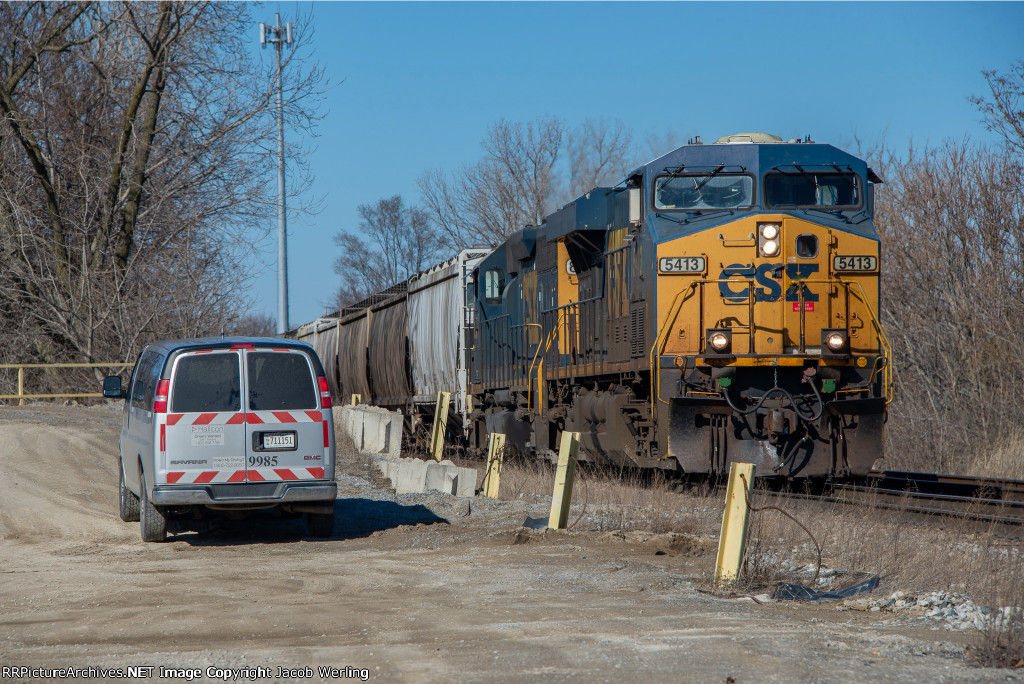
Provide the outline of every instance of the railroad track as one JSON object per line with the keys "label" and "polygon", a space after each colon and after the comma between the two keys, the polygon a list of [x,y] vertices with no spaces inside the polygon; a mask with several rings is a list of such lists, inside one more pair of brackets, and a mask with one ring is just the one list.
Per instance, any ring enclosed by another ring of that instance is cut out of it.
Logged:
{"label": "railroad track", "polygon": [[973,520],[1013,525],[1024,525],[1024,481],[993,478],[896,471],[871,471],[865,479],[855,482],[836,483],[820,497],[842,502],[870,497],[872,505],[882,508],[901,509],[909,512],[956,517]]}

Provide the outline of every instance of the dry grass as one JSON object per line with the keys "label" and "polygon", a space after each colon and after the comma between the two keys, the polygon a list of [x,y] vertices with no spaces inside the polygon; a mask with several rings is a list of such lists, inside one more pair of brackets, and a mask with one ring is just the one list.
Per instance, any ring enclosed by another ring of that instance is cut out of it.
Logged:
{"label": "dry grass", "polygon": [[[684,497],[676,492],[676,484],[670,481],[660,472],[643,472],[636,469],[621,470],[584,466],[577,468],[573,493],[573,505],[570,521],[571,529],[606,530],[644,530],[654,533],[677,532],[693,534],[695,530],[693,518],[685,513]],[[549,463],[508,455],[502,469],[499,498],[507,500],[532,497],[550,497],[553,490],[555,467]]]}
{"label": "dry grass", "polygon": [[1018,479],[1024,479],[1024,431],[1017,429],[1003,440],[985,448],[974,460],[976,464],[976,473],[969,473],[995,478]]}
{"label": "dry grass", "polygon": [[1000,577],[996,590],[996,597],[993,605],[1001,608],[982,632],[975,648],[971,650],[971,655],[980,665],[988,667],[1001,667],[1024,668],[1024,565],[1018,562]]}
{"label": "dry grass", "polygon": [[[983,665],[1018,666],[1024,657],[1024,554],[1018,541],[1006,538],[1007,529],[958,518],[923,518],[908,511],[909,501],[880,496],[863,507],[809,500],[794,495],[768,491],[759,484],[750,502],[756,507],[775,506],[785,510],[807,530],[774,509],[751,513],[746,554],[739,589],[759,593],[779,582],[793,582],[810,586],[820,560],[831,583],[814,587],[833,590],[860,581],[866,575],[880,576],[880,595],[898,590],[918,594],[941,591],[968,595],[976,604],[1009,609],[1004,620],[991,622],[970,653]],[[725,494],[706,485],[699,489],[685,489],[661,474],[582,467],[577,473],[570,523],[575,530],[613,530],[715,535],[719,534]],[[551,497],[556,469],[551,464],[509,455],[502,470],[500,498],[508,500]],[[478,461],[465,464],[480,469],[482,478],[483,466]],[[710,578],[714,560],[710,557],[706,576]],[[1015,451],[1009,447],[1002,452],[1011,456]]]}
{"label": "dry grass", "polygon": [[[983,439],[968,439],[954,445],[952,436],[947,444],[929,446],[921,433],[927,431],[925,425],[909,425],[905,419],[902,426],[887,429],[886,436],[885,458],[877,463],[876,467],[889,470],[901,470],[1024,480],[1024,429],[1008,423],[1003,427],[991,430],[991,434]],[[950,429],[963,436],[964,431],[947,426],[942,429]]]}
{"label": "dry grass", "polygon": [[[943,591],[969,595],[976,604],[994,607],[994,618],[979,635],[971,654],[983,666],[1024,667],[1024,554],[1018,541],[1006,537],[1007,530],[960,518],[945,518],[928,523],[906,511],[907,500],[900,501],[895,508],[826,505],[760,492],[755,494],[755,507],[768,501],[795,515],[821,544],[822,566],[850,574],[852,583],[867,574],[880,576],[886,594],[898,589],[912,593]],[[815,566],[817,551],[808,534],[790,520],[772,510],[752,513],[744,571],[748,591],[783,581],[808,583]],[[834,584],[844,586],[842,574]]]}
{"label": "dry grass", "polygon": [[[1017,542],[1009,541],[998,527],[956,518],[943,518],[940,522],[923,520],[906,511],[907,500],[898,501],[895,508],[874,507],[870,504],[893,503],[888,499],[875,501],[866,506],[850,506],[798,500],[790,496],[755,493],[755,507],[767,501],[790,512],[805,525],[821,546],[823,564],[829,567],[878,575],[886,585],[909,591],[952,591],[972,594],[976,601],[992,602],[1000,598],[1003,579],[1024,559]],[[783,516],[771,510],[752,514],[748,546],[748,565],[764,574],[784,575],[787,568],[815,563],[816,550],[808,534]]]}
{"label": "dry grass", "polygon": [[[807,500],[793,495],[766,491],[759,485],[751,502],[756,507],[775,506],[789,512],[806,530],[776,510],[752,512],[741,588],[759,592],[781,581],[809,585],[817,569],[819,544],[822,568],[830,569],[831,583],[816,588],[834,589],[858,582],[867,575],[879,575],[885,594],[898,590],[916,593],[943,591],[969,595],[977,604],[1010,608],[1004,621],[993,621],[979,637],[972,653],[984,665],[1013,666],[1024,658],[1024,558],[1019,542],[1006,539],[1006,530],[964,519],[927,520],[906,511],[909,500],[896,500],[878,496],[865,507]],[[642,475],[635,472],[594,471],[583,470],[573,492],[576,529],[626,530],[718,534],[724,496],[706,491],[680,491],[660,474]],[[507,463],[502,475],[501,498],[551,495],[555,469],[549,464],[514,460]]]}

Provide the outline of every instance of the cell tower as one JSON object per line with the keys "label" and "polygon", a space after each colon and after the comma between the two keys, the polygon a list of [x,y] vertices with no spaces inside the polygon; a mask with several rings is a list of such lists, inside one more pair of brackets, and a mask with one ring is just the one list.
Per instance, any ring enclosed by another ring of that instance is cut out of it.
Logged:
{"label": "cell tower", "polygon": [[278,153],[278,302],[277,335],[283,335],[288,329],[287,245],[286,230],[286,207],[283,106],[282,63],[282,51],[285,45],[289,46],[293,45],[293,25],[289,22],[282,26],[279,14],[275,14],[275,25],[271,26],[260,22],[260,45],[265,48],[268,43],[275,46],[277,63],[276,79],[277,83]]}

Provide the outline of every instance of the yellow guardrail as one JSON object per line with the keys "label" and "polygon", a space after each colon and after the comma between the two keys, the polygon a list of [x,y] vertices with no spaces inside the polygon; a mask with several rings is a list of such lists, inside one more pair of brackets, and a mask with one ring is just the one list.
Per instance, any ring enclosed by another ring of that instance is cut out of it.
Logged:
{"label": "yellow guardrail", "polygon": [[76,398],[98,398],[103,396],[102,392],[80,393],[32,394],[24,393],[24,369],[42,368],[46,369],[67,368],[124,368],[131,367],[133,363],[55,363],[51,364],[41,363],[28,363],[24,364],[0,364],[0,370],[18,369],[18,390],[17,394],[0,395],[0,400],[19,399],[19,405],[24,405],[25,399],[53,399]]}

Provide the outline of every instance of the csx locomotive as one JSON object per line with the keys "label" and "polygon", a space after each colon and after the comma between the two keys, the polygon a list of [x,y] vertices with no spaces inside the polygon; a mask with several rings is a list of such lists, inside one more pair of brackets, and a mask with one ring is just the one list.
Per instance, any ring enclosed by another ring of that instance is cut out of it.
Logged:
{"label": "csx locomotive", "polygon": [[880,250],[873,219],[873,189],[881,181],[862,161],[830,145],[784,140],[763,133],[722,137],[713,144],[689,144],[638,168],[616,187],[595,189],[548,217],[543,225],[520,230],[477,265],[471,292],[474,334],[469,391],[473,399],[471,439],[480,448],[489,432],[503,432],[519,450],[552,454],[563,429],[580,432],[583,459],[695,473],[724,473],[732,461],[756,463],[758,474],[794,477],[840,477],[865,473],[882,454],[882,430],[891,390],[890,350],[878,318]]}
{"label": "csx locomotive", "polygon": [[753,462],[762,477],[840,477],[865,474],[882,454],[882,429],[892,387],[889,347],[878,318],[880,251],[873,220],[873,190],[881,181],[863,161],[829,145],[753,133],[685,145],[633,171],[618,186],[594,189],[548,217],[542,225],[524,227],[490,252],[466,252],[298,334],[313,337],[338,394],[360,393],[365,401],[405,411],[414,435],[430,424],[437,390],[453,392],[450,437],[482,451],[491,432],[501,432],[518,451],[553,458],[563,430],[581,432],[580,460],[695,474],[723,474],[731,462]]}

